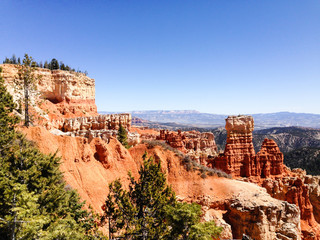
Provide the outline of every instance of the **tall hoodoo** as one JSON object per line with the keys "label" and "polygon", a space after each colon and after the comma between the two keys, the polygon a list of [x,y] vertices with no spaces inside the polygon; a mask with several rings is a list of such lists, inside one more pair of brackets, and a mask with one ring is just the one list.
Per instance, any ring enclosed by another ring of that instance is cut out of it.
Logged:
{"label": "tall hoodoo", "polygon": [[265,178],[271,175],[280,175],[283,171],[283,155],[274,141],[269,139],[265,139],[260,152],[256,155],[255,153],[252,141],[252,132],[254,128],[254,122],[252,116],[246,116],[240,115],[238,116],[229,116],[226,120],[227,142],[224,153],[220,155],[212,161],[212,167],[218,168],[235,177],[247,177],[256,176]]}

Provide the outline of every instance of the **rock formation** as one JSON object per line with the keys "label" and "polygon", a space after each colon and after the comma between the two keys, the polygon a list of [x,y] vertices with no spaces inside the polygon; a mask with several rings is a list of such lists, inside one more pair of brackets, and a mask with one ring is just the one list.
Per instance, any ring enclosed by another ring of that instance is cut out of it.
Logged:
{"label": "rock formation", "polygon": [[289,176],[284,176],[280,178],[272,179],[265,179],[261,185],[266,188],[268,193],[273,197],[277,199],[283,200],[288,202],[294,204],[299,207],[300,211],[301,219],[301,226],[303,235],[305,239],[319,239],[320,237],[319,215],[320,211],[320,196],[319,177],[317,176],[314,177],[306,174],[305,172],[300,169],[294,169]]}
{"label": "rock formation", "polygon": [[[101,138],[109,143],[110,137],[116,137],[120,124],[128,130],[130,130],[131,126],[131,114],[124,113],[126,114],[120,114],[100,115],[92,117],[83,117],[68,119],[64,119],[63,124],[60,124],[60,129],[65,133],[70,136],[80,136],[85,137],[90,139],[90,140],[97,137]],[[140,143],[139,133],[134,133],[128,132],[128,140],[130,145],[134,145]]]}
{"label": "rock formation", "polygon": [[208,157],[213,157],[217,155],[217,148],[215,143],[214,136],[211,132],[207,132],[201,133],[197,131],[185,131],[183,132],[180,130],[177,132],[165,130],[160,130],[160,135],[156,138],[159,140],[163,140],[172,147],[177,149],[193,158],[193,159],[206,166]]}
{"label": "rock formation", "polygon": [[[46,114],[43,110],[39,116],[46,115],[42,124],[57,134],[63,135],[54,129],[58,129],[66,133],[65,135],[86,137],[90,139],[99,137],[108,142],[111,136],[115,137],[120,124],[122,124],[126,129],[130,130],[131,124],[131,114],[125,114],[98,115],[95,103],[95,81],[82,73],[59,70],[53,70],[37,68],[35,73],[39,78],[39,82],[36,83],[37,88],[33,98],[40,98],[42,103],[40,105],[44,111],[50,111]],[[23,93],[16,89],[14,81],[18,76],[18,70],[16,66],[12,64],[1,64],[3,70],[2,75],[4,77],[8,90],[16,99]],[[140,142],[138,134],[130,133],[128,137],[129,143],[135,144]]]}
{"label": "rock formation", "polygon": [[100,115],[92,117],[82,117],[69,119],[65,119],[62,127],[61,130],[65,132],[76,132],[80,130],[98,130],[105,129],[114,130],[118,130],[121,124],[124,128],[130,130],[131,126],[131,114],[125,113],[123,114],[118,114]]}
{"label": "rock formation", "polygon": [[[57,109],[61,114],[65,115],[69,113],[80,115],[84,115],[84,113],[97,113],[97,108],[95,104],[95,81],[84,74],[74,72],[59,70],[52,70],[40,68],[37,68],[35,74],[39,77],[39,81],[37,84],[37,90],[40,94],[40,98],[54,103]],[[2,76],[4,77],[9,92],[15,97],[18,94],[15,90],[14,79],[17,78],[18,70],[14,64],[2,64],[1,66],[3,70]]]}
{"label": "rock formation", "polygon": [[266,178],[272,175],[280,175],[283,171],[283,154],[282,154],[274,141],[266,138],[261,148],[261,150],[257,155],[255,153],[252,141],[252,133],[254,126],[253,118],[250,116],[230,116],[226,119],[227,141],[224,153],[220,155],[209,163],[212,167],[220,169],[235,177],[252,177],[250,176]]}
{"label": "rock formation", "polygon": [[[292,239],[296,240],[301,239],[301,233],[300,225],[299,210],[296,206],[285,201],[280,201],[272,198],[267,194],[262,192],[258,193],[246,193],[240,192],[236,197],[226,204],[227,211],[225,215],[226,222],[230,223],[234,239],[241,239],[244,233],[253,239],[274,240]],[[251,224],[256,223],[258,224]]]}

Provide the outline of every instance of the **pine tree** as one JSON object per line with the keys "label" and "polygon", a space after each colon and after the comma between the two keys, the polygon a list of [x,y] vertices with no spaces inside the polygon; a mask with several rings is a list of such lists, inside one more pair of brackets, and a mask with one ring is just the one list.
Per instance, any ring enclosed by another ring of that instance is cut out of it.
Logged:
{"label": "pine tree", "polygon": [[117,136],[118,141],[126,148],[129,149],[127,148],[131,148],[130,147],[127,141],[127,130],[123,127],[121,123],[120,124],[120,125]]}
{"label": "pine tree", "polygon": [[146,160],[146,155],[144,155],[144,161],[139,171],[140,178],[136,181],[129,173],[130,182],[129,191],[124,190],[119,179],[109,185],[109,194],[105,203],[105,213],[103,219],[109,225],[110,239],[117,237],[122,237],[126,239],[139,239],[143,240],[152,239],[161,239],[165,237],[169,230],[167,223],[165,221],[165,206],[175,204],[175,195],[171,189],[171,188],[166,185],[166,178],[164,173],[162,173],[160,163],[154,163],[152,158]]}
{"label": "pine tree", "polygon": [[166,218],[169,224],[172,228],[170,235],[170,239],[183,240],[210,240],[213,238],[217,238],[220,234],[222,230],[222,227],[217,227],[213,221],[201,223],[200,221],[200,217],[202,213],[201,206],[195,203],[190,204],[184,203],[178,203],[174,206],[170,206],[170,205],[166,207]]}
{"label": "pine tree", "polygon": [[16,88],[19,90],[23,90],[23,97],[22,97],[24,105],[24,110],[25,118],[24,125],[29,128],[31,121],[30,111],[29,107],[31,99],[30,98],[30,93],[34,90],[36,89],[36,82],[39,81],[39,76],[36,76],[35,71],[36,64],[32,57],[28,56],[28,54],[25,54],[22,65],[17,65],[18,71],[18,76],[15,80]]}
{"label": "pine tree", "polygon": [[60,69],[59,68],[59,64],[57,59],[53,58],[50,63],[51,68],[49,69],[54,70]]}
{"label": "pine tree", "polygon": [[43,67],[49,69],[49,65],[47,61],[46,60]]}

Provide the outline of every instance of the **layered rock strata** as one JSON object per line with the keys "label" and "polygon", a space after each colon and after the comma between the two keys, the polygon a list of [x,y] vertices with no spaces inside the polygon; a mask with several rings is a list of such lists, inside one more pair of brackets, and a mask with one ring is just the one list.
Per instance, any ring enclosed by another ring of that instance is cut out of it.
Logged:
{"label": "layered rock strata", "polygon": [[[109,143],[110,137],[116,137],[118,130],[121,125],[129,131],[131,127],[131,114],[123,113],[125,114],[119,114],[101,115],[90,117],[81,117],[68,119],[64,119],[63,122],[58,124],[61,131],[65,133],[70,136],[76,136],[85,137],[91,139],[98,137]],[[128,132],[128,140],[130,145],[134,145],[140,143],[139,133],[134,133]]]}
{"label": "layered rock strata", "polygon": [[278,175],[282,173],[284,168],[283,161],[283,154],[282,154],[274,141],[266,138],[261,148],[261,150],[257,155],[255,153],[252,141],[252,132],[254,128],[254,122],[252,116],[230,116],[226,119],[227,141],[224,152],[208,164],[212,167],[220,169],[235,177],[250,177],[252,176],[265,178],[271,175]]}
{"label": "layered rock strata", "polygon": [[123,113],[125,114],[118,114],[100,115],[92,117],[81,117],[69,119],[65,119],[61,130],[65,132],[76,132],[80,130],[100,130],[104,129],[113,130],[118,130],[121,124],[124,128],[125,128],[129,130],[131,127],[131,114],[127,113]]}
{"label": "layered rock strata", "polygon": [[201,133],[197,131],[187,131],[183,132],[179,130],[176,132],[165,130],[160,130],[160,135],[156,138],[159,140],[163,140],[172,147],[177,149],[190,156],[195,160],[199,161],[200,164],[206,165],[207,160],[209,157],[213,157],[217,155],[217,148],[215,142],[213,133],[207,132]]}
{"label": "layered rock strata", "polygon": [[300,209],[301,221],[301,226],[304,239],[320,239],[319,212],[320,214],[320,189],[319,184],[320,176],[314,176],[306,175],[306,173],[300,169],[294,169],[289,176],[284,176],[280,178],[272,179],[267,179],[263,180],[262,185],[272,197],[289,202],[296,205]]}
{"label": "layered rock strata", "polygon": [[[47,100],[54,104],[57,110],[60,114],[65,115],[69,113],[81,116],[88,114],[97,114],[97,108],[95,104],[95,80],[84,75],[86,74],[60,70],[52,70],[40,68],[36,68],[35,75],[38,76],[38,82],[35,83],[37,88],[37,95],[40,95],[40,99]],[[10,64],[0,64],[3,70],[2,75],[5,80],[8,90],[16,100],[19,95],[22,95],[16,87],[15,81],[18,77],[18,69],[16,65]]]}

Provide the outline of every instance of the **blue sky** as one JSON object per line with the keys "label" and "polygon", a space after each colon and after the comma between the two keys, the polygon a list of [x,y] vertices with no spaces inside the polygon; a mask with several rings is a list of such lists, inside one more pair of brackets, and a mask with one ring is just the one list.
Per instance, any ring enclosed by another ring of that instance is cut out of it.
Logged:
{"label": "blue sky", "polygon": [[38,61],[55,58],[77,69],[88,71],[90,77],[96,79],[96,102],[99,111],[166,110],[180,110],[193,109],[209,113],[228,114],[265,113],[283,111],[315,113],[320,114],[320,1],[282,0],[249,1],[229,0],[225,1],[205,0],[196,1],[180,0],[146,0],[124,1],[118,0],[84,1],[67,0],[63,1],[13,0],[0,0],[0,58],[11,57],[13,53],[22,57],[26,52]]}

